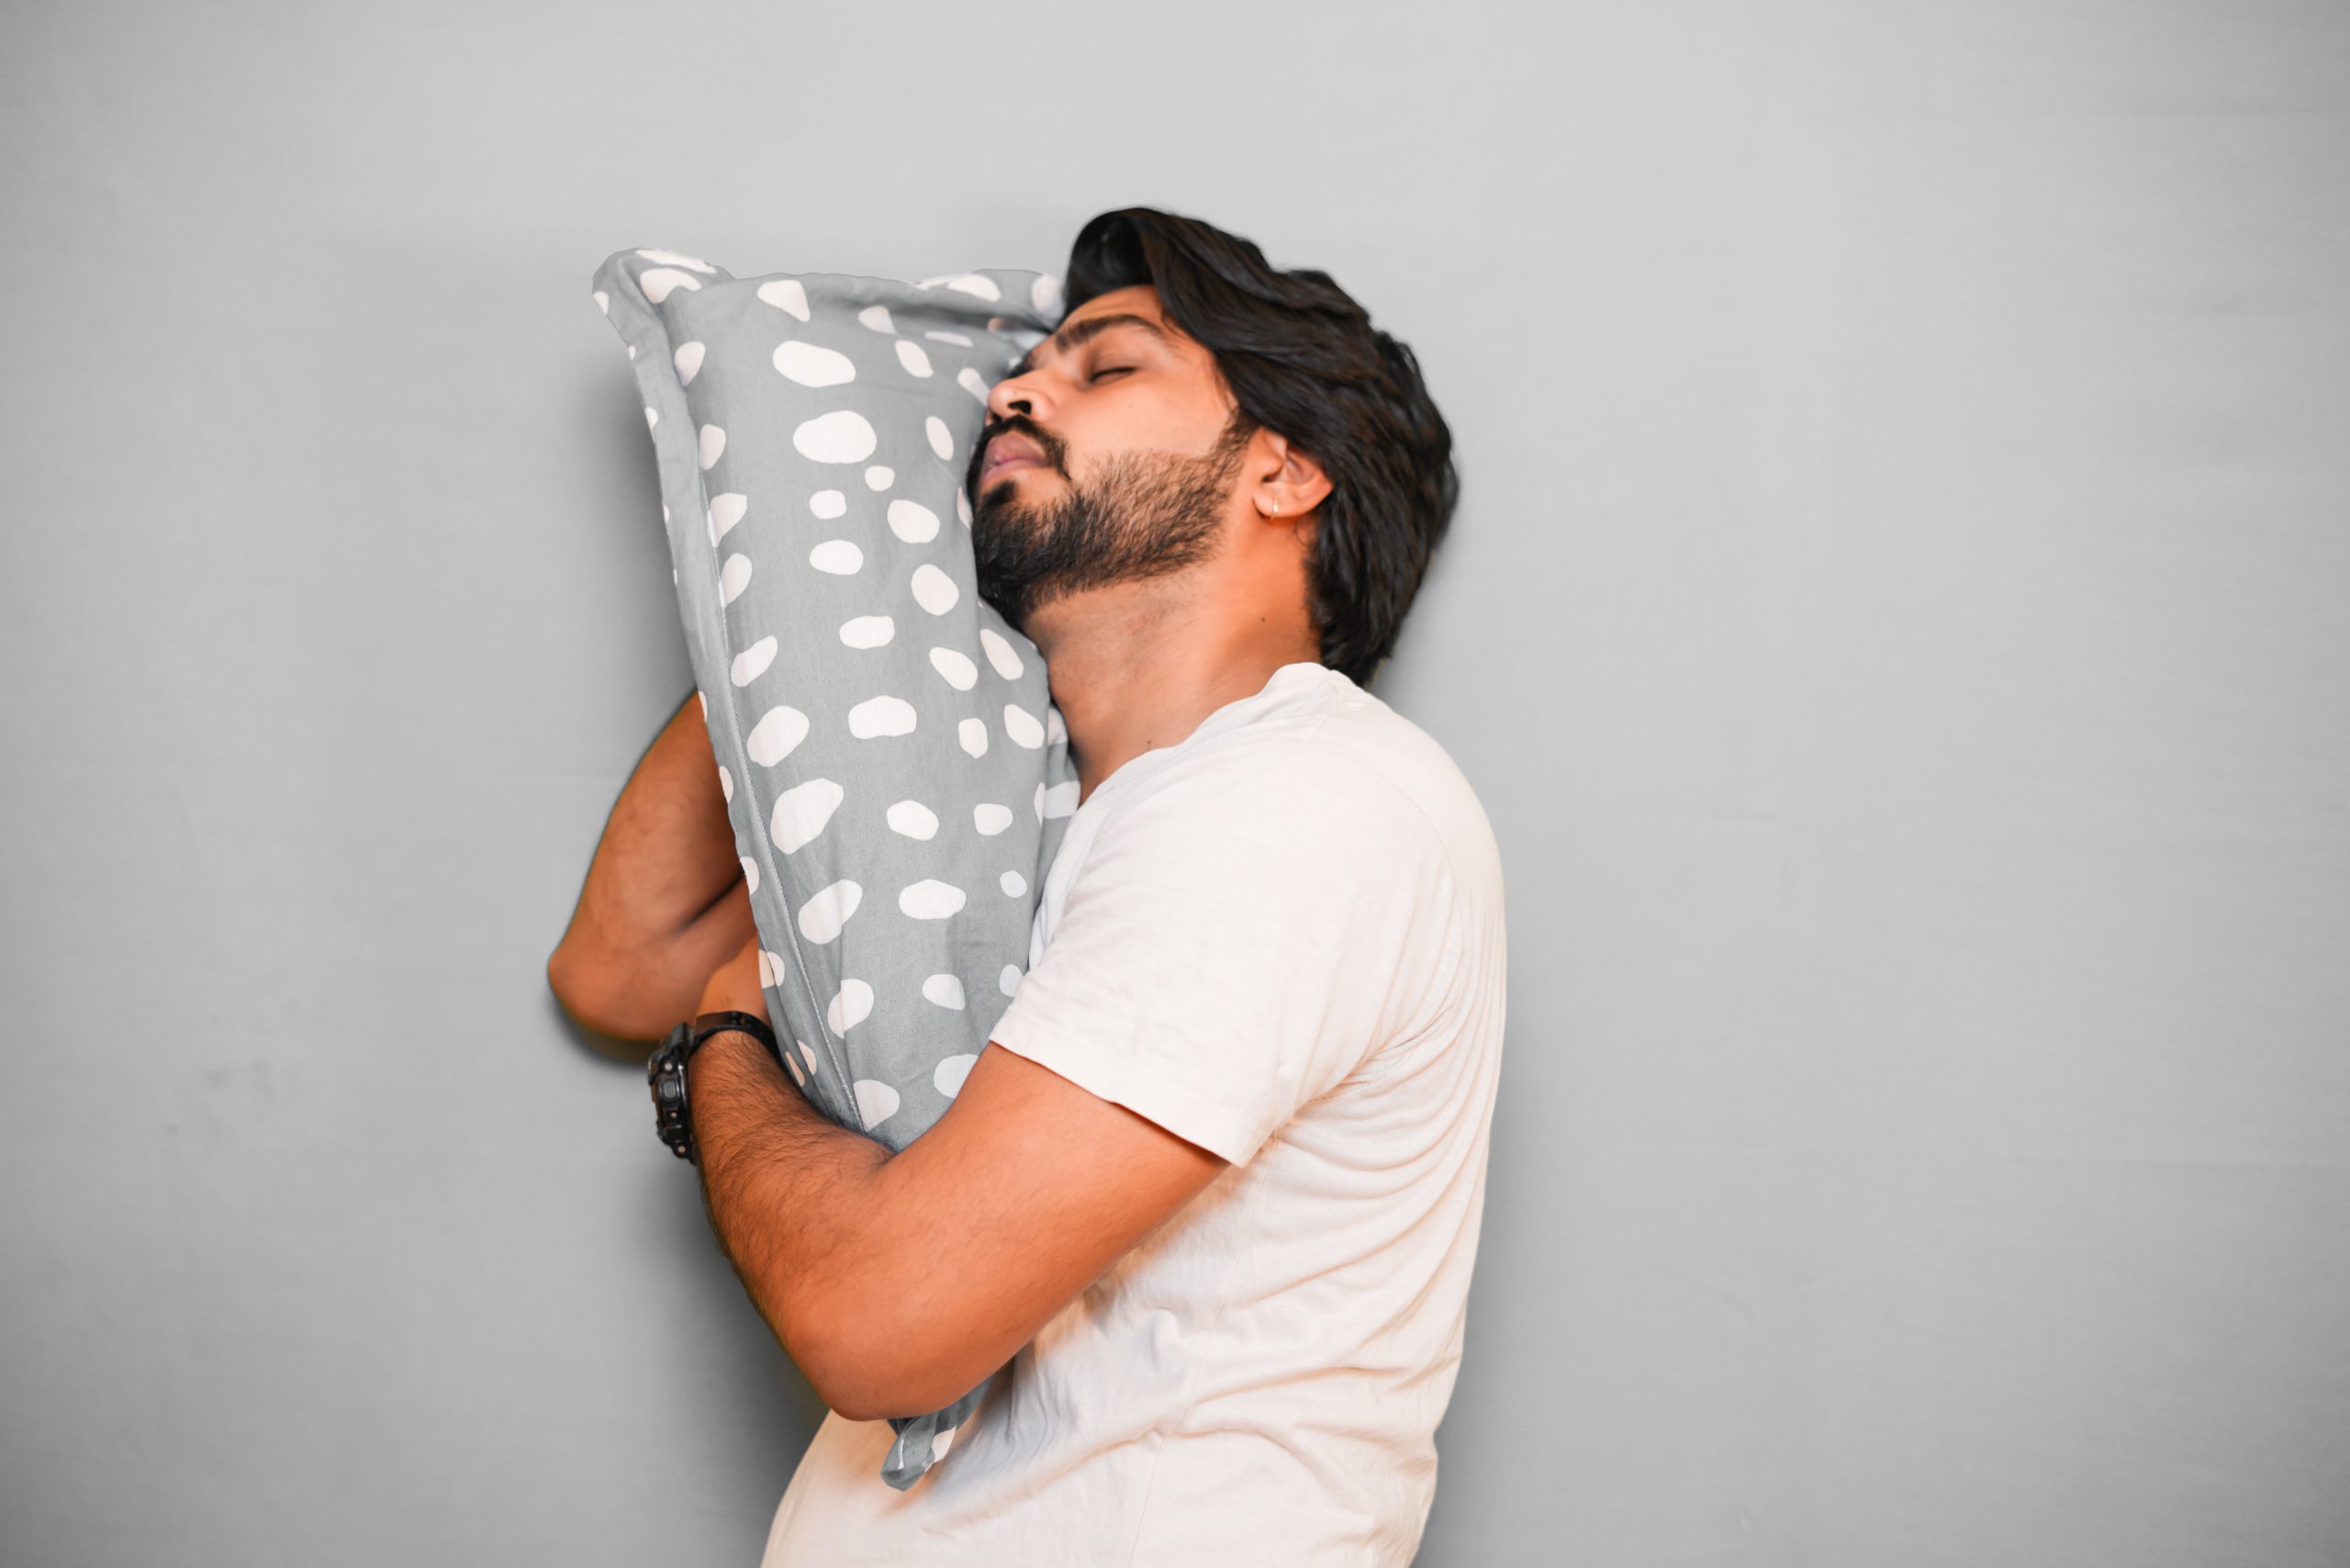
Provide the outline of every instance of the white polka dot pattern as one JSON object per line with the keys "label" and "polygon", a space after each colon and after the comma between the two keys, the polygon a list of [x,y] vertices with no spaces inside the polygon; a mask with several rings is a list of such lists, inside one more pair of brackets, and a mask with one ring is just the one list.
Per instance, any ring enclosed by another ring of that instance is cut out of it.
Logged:
{"label": "white polka dot pattern", "polygon": [[813,461],[826,463],[861,463],[875,452],[878,438],[873,426],[860,414],[852,409],[838,409],[804,421],[793,430],[792,442],[800,454]]}
{"label": "white polka dot pattern", "polygon": [[849,732],[860,739],[912,734],[916,725],[916,713],[912,704],[900,698],[884,694],[856,704],[848,711]]}
{"label": "white polka dot pattern", "polygon": [[834,882],[811,896],[801,906],[798,919],[798,930],[811,943],[825,944],[834,940],[861,902],[862,890],[858,883],[844,879]]}
{"label": "white polka dot pattern", "polygon": [[[898,538],[909,543],[923,543],[934,540],[939,532],[939,520],[935,514],[917,502],[901,498],[889,503],[886,515],[889,525]],[[982,641],[999,634],[983,628],[979,633]]]}
{"label": "white polka dot pattern", "polygon": [[957,650],[944,647],[933,647],[930,652],[930,661],[934,669],[958,690],[968,691],[977,682],[977,666],[968,655]]}
{"label": "white polka dot pattern", "polygon": [[916,568],[910,580],[910,589],[916,602],[924,610],[934,615],[945,615],[957,604],[962,595],[955,581],[934,564],[926,562]]}
{"label": "white polka dot pattern", "polygon": [[1005,637],[991,629],[982,628],[979,633],[979,641],[990,665],[1002,678],[1016,681],[1021,676],[1024,666],[1019,655]]}
{"label": "white polka dot pattern", "polygon": [[756,291],[756,298],[804,321],[810,319],[810,309],[804,287],[799,280],[782,279],[761,286]]}
{"label": "white polka dot pattern", "polygon": [[853,542],[843,539],[831,539],[819,543],[810,551],[810,562],[817,570],[834,575],[853,575],[861,569],[863,554]]}
{"label": "white polka dot pattern", "polygon": [[889,644],[894,636],[894,622],[892,618],[885,615],[857,616],[843,623],[839,632],[840,641],[846,646],[854,648],[878,648]]}
{"label": "white polka dot pattern", "polygon": [[858,1080],[854,1086],[863,1129],[869,1130],[896,1113],[901,1103],[901,1097],[895,1089],[886,1082],[871,1080]]}
{"label": "white polka dot pattern", "polygon": [[685,268],[704,274],[714,274],[718,269],[702,260],[677,252],[655,249],[640,249],[634,254],[646,260],[670,266]]}
{"label": "white polka dot pattern", "polygon": [[720,579],[721,603],[730,603],[739,597],[749,583],[753,570],[752,564],[747,556],[738,553],[728,556],[722,568]]}
{"label": "white polka dot pattern", "polygon": [[777,348],[772,357],[776,369],[795,383],[807,387],[825,387],[844,384],[856,378],[853,362],[845,354],[798,340],[789,340]]}
{"label": "white polka dot pattern", "polygon": [[810,722],[805,713],[789,706],[778,705],[767,711],[745,736],[745,752],[750,760],[764,767],[772,767],[791,754],[809,733]]}
{"label": "white polka dot pattern", "polygon": [[740,494],[729,493],[712,497],[709,510],[711,542],[714,545],[743,519],[747,510],[747,498]]}
{"label": "white polka dot pattern", "polygon": [[943,920],[959,911],[966,903],[966,895],[960,888],[936,879],[927,879],[901,890],[899,902],[901,909],[912,919]]}
{"label": "white polka dot pattern", "polygon": [[[983,269],[904,283],[837,272],[736,279],[698,257],[654,250],[616,253],[598,271],[593,293],[626,346],[656,454],[670,563],[700,707],[760,939],[760,979],[792,1082],[832,1119],[901,1149],[950,1107],[1026,971],[1037,893],[1074,810],[1077,781],[1041,656],[976,590],[962,467],[985,422],[988,389],[1062,313],[1058,280],[1032,273]],[[899,1437],[880,1473],[906,1487],[943,1455],[982,1390],[941,1411],[890,1421]]]}
{"label": "white polka dot pattern", "polygon": [[871,986],[862,980],[851,978],[843,980],[827,1011],[827,1025],[835,1035],[843,1035],[871,1015],[874,997]]}
{"label": "white polka dot pattern", "polygon": [[940,826],[936,814],[918,801],[906,800],[896,802],[889,808],[885,817],[892,830],[914,838],[927,840],[934,837]]}
{"label": "white polka dot pattern", "polygon": [[738,688],[746,686],[764,673],[773,661],[778,644],[774,636],[762,638],[733,658],[730,672],[733,685]]}
{"label": "white polka dot pattern", "polygon": [[639,274],[637,282],[643,297],[650,303],[656,306],[665,302],[670,294],[680,287],[691,290],[699,290],[700,284],[688,274],[671,268],[652,268]]}
{"label": "white polka dot pattern", "polygon": [[769,834],[775,846],[788,855],[801,849],[825,829],[845,795],[840,784],[829,778],[816,778],[785,790],[777,796],[769,824]]}

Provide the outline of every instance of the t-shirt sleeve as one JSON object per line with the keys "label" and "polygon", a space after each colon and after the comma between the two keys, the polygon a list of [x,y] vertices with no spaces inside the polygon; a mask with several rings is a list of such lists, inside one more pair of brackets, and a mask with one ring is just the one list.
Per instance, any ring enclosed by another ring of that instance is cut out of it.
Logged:
{"label": "t-shirt sleeve", "polygon": [[1438,834],[1410,798],[1361,757],[1328,743],[1297,739],[1186,757],[1142,782],[1105,817],[1037,960],[990,1035],[993,1041],[1241,1166],[1300,1109],[1339,1085],[1382,1046],[1412,1029],[1431,1005],[1453,935],[1452,878]]}

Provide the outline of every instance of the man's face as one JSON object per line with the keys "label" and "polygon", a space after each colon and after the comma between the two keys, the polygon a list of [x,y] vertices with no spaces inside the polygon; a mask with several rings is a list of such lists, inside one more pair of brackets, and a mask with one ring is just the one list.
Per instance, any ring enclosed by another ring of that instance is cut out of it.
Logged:
{"label": "man's face", "polygon": [[1225,522],[1235,479],[1251,434],[1229,423],[1237,410],[1208,351],[1165,319],[1155,288],[1140,285],[1095,297],[1075,310],[990,393],[987,420],[967,471],[979,591],[1016,628],[1024,628],[1035,608],[1075,590],[1172,573],[1214,554]]}

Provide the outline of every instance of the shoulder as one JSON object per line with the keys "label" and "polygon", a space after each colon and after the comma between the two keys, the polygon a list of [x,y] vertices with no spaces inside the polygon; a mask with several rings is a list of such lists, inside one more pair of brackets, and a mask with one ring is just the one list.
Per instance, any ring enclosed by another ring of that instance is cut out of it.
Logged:
{"label": "shoulder", "polygon": [[1160,832],[1178,835],[1241,835],[1270,842],[1292,852],[1315,846],[1397,873],[1415,861],[1464,889],[1498,888],[1498,857],[1487,816],[1474,790],[1444,747],[1418,725],[1333,670],[1323,690],[1276,718],[1218,734],[1170,758],[1118,801],[1102,826],[1103,834]]}
{"label": "shoulder", "polygon": [[1414,722],[1343,677],[1337,676],[1337,697],[1326,717],[1313,729],[1311,739],[1319,746],[1342,754],[1402,801],[1407,801],[1438,836],[1458,853],[1492,846],[1490,821],[1472,785],[1442,745]]}
{"label": "shoulder", "polygon": [[1317,837],[1339,831],[1423,836],[1430,832],[1411,793],[1382,778],[1375,759],[1358,747],[1330,742],[1317,722],[1260,723],[1192,745],[1162,761],[1110,805],[1102,830],[1104,835],[1147,827],[1216,833],[1243,832]]}

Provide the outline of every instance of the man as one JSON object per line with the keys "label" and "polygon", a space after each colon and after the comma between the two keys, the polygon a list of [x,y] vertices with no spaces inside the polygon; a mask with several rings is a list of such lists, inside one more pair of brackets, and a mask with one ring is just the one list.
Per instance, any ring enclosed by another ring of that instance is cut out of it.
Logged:
{"label": "man", "polygon": [[[718,1034],[691,1058],[689,1093],[711,1223],[761,1312],[831,1407],[777,1510],[766,1564],[1404,1565],[1434,1496],[1436,1430],[1455,1381],[1482,1207],[1504,1018],[1505,940],[1499,855],[1476,795],[1435,741],[1361,688],[1388,653],[1455,505],[1450,439],[1412,358],[1323,273],[1272,270],[1255,245],[1195,220],[1136,207],[1097,217],[1075,242],[1063,322],[994,388],[968,483],[979,588],[1042,651],[1079,774],[1080,802],[1045,883],[1025,976],[946,1114],[898,1154],[816,1114],[748,1033]],[[707,736],[689,700],[643,761],[614,812],[550,980],[582,1023],[641,1039],[702,1011],[766,1012],[754,933]],[[878,1478],[897,1417],[943,1408],[1009,1361],[1010,1373],[903,1493]]]}

